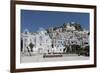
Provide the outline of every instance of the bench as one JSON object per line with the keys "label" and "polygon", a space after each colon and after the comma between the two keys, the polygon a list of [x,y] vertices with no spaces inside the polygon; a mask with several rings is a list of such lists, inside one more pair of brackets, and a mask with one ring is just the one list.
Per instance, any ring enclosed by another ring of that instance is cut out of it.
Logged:
{"label": "bench", "polygon": [[47,54],[43,55],[44,58],[49,57],[62,57],[62,54]]}

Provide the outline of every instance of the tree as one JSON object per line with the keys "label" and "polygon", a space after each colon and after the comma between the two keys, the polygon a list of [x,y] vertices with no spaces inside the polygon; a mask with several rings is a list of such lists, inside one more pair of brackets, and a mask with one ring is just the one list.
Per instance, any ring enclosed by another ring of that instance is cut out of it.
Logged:
{"label": "tree", "polygon": [[78,23],[76,23],[72,25],[74,26],[76,30],[80,31],[84,31],[83,30],[82,26]]}
{"label": "tree", "polygon": [[87,56],[91,55],[90,54],[89,46],[86,46],[84,49],[86,53],[84,54]]}
{"label": "tree", "polygon": [[31,52],[33,52],[33,49],[32,49],[34,46],[35,45],[31,43],[33,42],[30,42],[29,47],[31,48]]}

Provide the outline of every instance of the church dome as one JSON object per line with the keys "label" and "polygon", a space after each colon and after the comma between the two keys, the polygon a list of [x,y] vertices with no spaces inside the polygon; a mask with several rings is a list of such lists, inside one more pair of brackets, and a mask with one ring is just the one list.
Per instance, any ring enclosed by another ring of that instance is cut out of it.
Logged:
{"label": "church dome", "polygon": [[26,28],[24,31],[25,34],[28,34],[29,32],[28,28],[27,30]]}
{"label": "church dome", "polygon": [[47,31],[43,28],[39,28],[38,33],[43,34],[47,33]]}

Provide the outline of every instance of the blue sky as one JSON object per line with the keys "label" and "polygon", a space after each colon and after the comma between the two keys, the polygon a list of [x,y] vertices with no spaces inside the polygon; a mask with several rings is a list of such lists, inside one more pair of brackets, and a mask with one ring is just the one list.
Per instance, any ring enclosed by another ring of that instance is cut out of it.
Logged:
{"label": "blue sky", "polygon": [[80,13],[76,12],[78,13],[74,12],[63,12],[49,11],[43,11],[29,10],[21,10],[21,26],[22,32],[26,29],[27,29],[31,32],[36,32],[41,27],[45,29],[47,29],[49,27],[61,26],[63,23],[71,22],[75,22],[80,23],[82,27],[88,30],[89,30],[89,23],[90,25],[89,21],[90,17],[89,19],[89,13]]}

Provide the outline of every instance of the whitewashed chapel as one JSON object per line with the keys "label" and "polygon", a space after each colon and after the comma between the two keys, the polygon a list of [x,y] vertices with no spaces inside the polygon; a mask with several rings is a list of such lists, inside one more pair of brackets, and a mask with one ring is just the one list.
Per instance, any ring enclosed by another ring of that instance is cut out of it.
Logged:
{"label": "whitewashed chapel", "polygon": [[[23,52],[28,51],[28,49],[33,51],[35,53],[47,53],[48,50],[51,49],[51,40],[48,34],[47,35],[47,31],[42,28],[41,27],[37,33],[30,33],[27,29],[22,33],[22,37],[23,43],[22,50]],[[32,48],[29,47],[32,45]]]}

